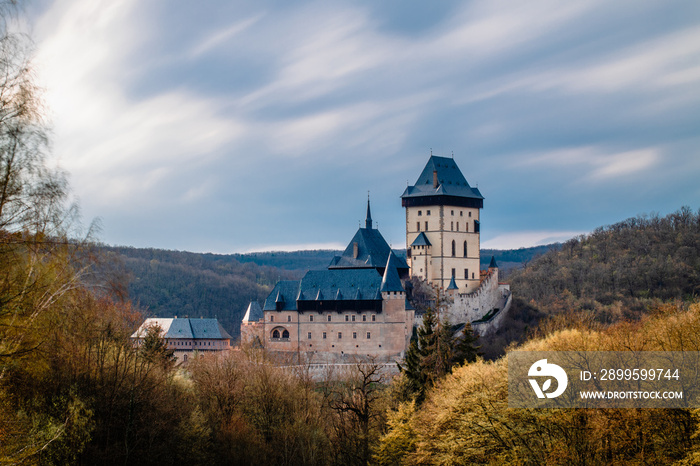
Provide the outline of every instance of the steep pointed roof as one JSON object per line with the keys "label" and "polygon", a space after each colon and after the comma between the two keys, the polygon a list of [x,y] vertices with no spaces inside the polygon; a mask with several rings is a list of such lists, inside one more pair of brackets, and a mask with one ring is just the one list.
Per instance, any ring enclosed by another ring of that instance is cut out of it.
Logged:
{"label": "steep pointed roof", "polygon": [[[369,203],[368,201],[367,211],[366,228],[359,228],[340,257],[335,255],[327,269],[360,268],[373,268],[382,273],[391,252],[391,248],[378,230],[372,227],[372,222]],[[407,274],[409,268],[404,258],[396,257],[397,261],[396,266],[401,276]]]}
{"label": "steep pointed roof", "polygon": [[365,228],[370,229],[372,229],[372,221],[370,207],[370,203],[369,196],[368,196],[366,217]]}
{"label": "steep pointed roof", "polygon": [[243,318],[243,322],[258,322],[259,320],[265,318],[261,307],[256,301],[252,301],[249,305]]}
{"label": "steep pointed roof", "polygon": [[428,238],[427,237],[424,232],[421,232],[412,243],[411,246],[430,246],[432,245]]}
{"label": "steep pointed roof", "polygon": [[401,197],[403,206],[414,205],[421,205],[421,198],[431,198],[429,202],[433,204],[446,204],[482,208],[484,199],[478,189],[471,187],[453,159],[444,157],[431,156],[414,186],[408,186]]}
{"label": "steep pointed roof", "polygon": [[391,252],[387,261],[387,262],[382,280],[380,290],[383,292],[404,292],[404,290],[396,267],[398,259],[395,254]]}
{"label": "steep pointed roof", "polygon": [[495,259],[495,255],[494,257],[493,254],[489,265],[488,268],[498,268],[498,266]]}
{"label": "steep pointed roof", "polygon": [[456,284],[454,276],[450,278],[452,279],[451,280],[447,288],[448,292],[450,290],[458,290],[458,288]]}

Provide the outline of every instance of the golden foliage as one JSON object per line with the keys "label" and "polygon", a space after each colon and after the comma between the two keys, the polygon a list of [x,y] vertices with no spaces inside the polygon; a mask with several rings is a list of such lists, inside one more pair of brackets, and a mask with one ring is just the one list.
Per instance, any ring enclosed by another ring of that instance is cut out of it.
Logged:
{"label": "golden foliage", "polygon": [[[503,358],[495,362],[478,361],[457,369],[433,389],[419,412],[411,404],[404,404],[389,417],[389,431],[382,437],[376,458],[380,464],[438,464],[442,465],[473,464],[583,464],[592,465],[615,464],[694,464],[700,457],[699,410],[668,409],[508,409],[507,360]],[[698,351],[700,347],[700,302],[687,305],[667,304],[659,307],[655,312],[635,323],[621,323],[602,330],[593,330],[581,324],[578,328],[557,329],[513,349],[525,351]]]}

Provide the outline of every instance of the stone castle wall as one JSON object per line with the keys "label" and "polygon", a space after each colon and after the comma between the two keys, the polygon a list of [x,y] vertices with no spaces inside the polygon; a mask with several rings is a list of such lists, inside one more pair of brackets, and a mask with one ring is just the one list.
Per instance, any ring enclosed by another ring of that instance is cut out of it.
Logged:
{"label": "stone castle wall", "polygon": [[[292,311],[265,311],[265,319],[255,323],[241,324],[241,342],[247,344],[259,341],[261,345],[273,352],[304,354],[304,360],[316,363],[351,363],[355,356],[374,356],[387,359],[402,358],[411,336],[414,311],[405,309],[405,293],[401,292],[383,293],[382,312],[370,311],[325,311],[321,312],[309,311],[304,312]],[[274,338],[273,333],[277,329],[280,338]],[[280,337],[286,329],[286,338]]]}

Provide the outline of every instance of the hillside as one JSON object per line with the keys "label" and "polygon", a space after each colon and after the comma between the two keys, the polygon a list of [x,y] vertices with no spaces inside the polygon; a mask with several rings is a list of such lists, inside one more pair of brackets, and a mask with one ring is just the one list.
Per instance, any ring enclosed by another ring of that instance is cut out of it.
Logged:
{"label": "hillside", "polygon": [[500,329],[482,340],[482,350],[488,359],[499,358],[510,343],[522,341],[545,320],[551,325],[560,325],[555,322],[590,321],[602,327],[622,321],[636,321],[666,301],[678,301],[696,298],[700,292],[700,212],[696,213],[685,207],[665,217],[655,215],[634,217],[615,224],[598,228],[589,235],[575,238],[529,262],[527,266],[514,270],[508,278],[514,298],[511,310],[504,320]]}
{"label": "hillside", "polygon": [[560,249],[548,252],[530,263],[527,267],[513,273],[510,282],[514,295],[550,314],[572,310],[582,310],[591,313],[599,323],[610,323],[623,319],[636,319],[654,303],[660,300],[685,299],[700,294],[700,212],[695,213],[686,207],[663,218],[656,215],[634,217],[612,225],[599,228],[589,235],[569,240]]}
{"label": "hillside", "polygon": [[122,247],[110,247],[104,249],[111,257],[110,264],[118,263],[128,283],[128,298],[149,316],[171,317],[176,315],[194,317],[216,317],[230,334],[236,339],[240,331],[239,326],[248,305],[253,300],[261,302],[279,279],[294,279],[300,277],[302,273],[253,263],[241,263],[232,256]]}
{"label": "hillside", "polygon": [[[217,317],[225,328],[234,338],[238,338],[240,322],[250,301],[262,302],[277,281],[281,279],[299,279],[307,270],[324,269],[334,256],[343,252],[334,250],[319,250],[284,252],[261,252],[245,254],[220,255],[125,247],[103,247],[103,252],[109,256],[102,264],[103,269],[110,268],[110,274],[122,277],[130,300],[150,316],[170,317],[174,315],[196,317]],[[552,246],[514,250],[482,250],[482,267],[486,268],[493,254],[502,269],[520,267]],[[395,250],[397,254],[405,256],[405,250]]]}

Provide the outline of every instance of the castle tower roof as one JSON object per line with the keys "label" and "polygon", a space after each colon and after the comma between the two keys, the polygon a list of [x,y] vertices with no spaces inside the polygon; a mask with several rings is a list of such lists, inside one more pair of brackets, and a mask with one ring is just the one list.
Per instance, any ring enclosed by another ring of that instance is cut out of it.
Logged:
{"label": "castle tower roof", "polygon": [[451,280],[447,288],[447,291],[454,290],[458,290],[458,288],[456,284],[454,276],[453,277],[452,275]]}
{"label": "castle tower roof", "polygon": [[243,318],[243,322],[257,322],[265,317],[264,316],[262,309],[258,303],[252,300],[249,305]]}
{"label": "castle tower roof", "polygon": [[421,232],[412,243],[411,246],[430,246],[432,245],[430,241],[428,239],[424,232]]}
{"label": "castle tower roof", "polygon": [[495,255],[494,257],[493,254],[489,265],[488,268],[498,268],[498,266],[495,259]]}
{"label": "castle tower roof", "polygon": [[372,221],[370,208],[370,204],[369,195],[368,197],[367,206],[367,210],[365,226],[366,229],[372,229]]}
{"label": "castle tower roof", "polygon": [[428,162],[419,177],[414,186],[408,186],[401,197],[403,206],[428,205],[450,205],[479,208],[483,208],[483,197],[477,188],[471,187],[453,159],[444,157],[431,156]]}
{"label": "castle tower roof", "polygon": [[[377,229],[372,228],[372,223],[369,200],[368,199],[367,211],[366,228],[359,228],[344,251],[341,256],[334,257],[328,267],[328,269],[353,269],[374,268],[382,275],[392,250],[389,245]],[[405,259],[396,257],[396,267],[400,276],[406,275],[409,269]]]}
{"label": "castle tower roof", "polygon": [[398,259],[395,254],[391,252],[387,261],[380,289],[383,292],[405,292],[401,282],[397,268]]}

